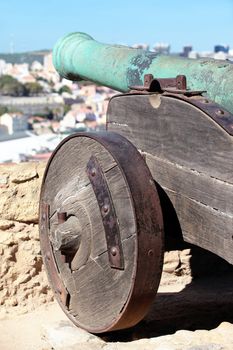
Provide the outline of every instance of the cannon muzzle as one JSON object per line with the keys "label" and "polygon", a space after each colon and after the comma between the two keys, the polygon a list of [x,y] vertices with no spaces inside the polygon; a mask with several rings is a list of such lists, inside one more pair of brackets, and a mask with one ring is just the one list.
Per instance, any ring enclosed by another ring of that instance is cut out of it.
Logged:
{"label": "cannon muzzle", "polygon": [[188,89],[195,90],[202,90],[206,91],[209,98],[222,106],[232,113],[233,111],[233,66],[231,62],[208,59],[188,59],[176,56],[167,56],[140,49],[135,49],[124,46],[116,45],[109,45],[97,42],[90,36],[84,33],[77,32],[68,35],[62,38],[56,43],[53,53],[53,62],[55,67],[61,76],[74,81],[81,80],[89,80],[101,85],[107,86],[119,91],[125,92],[129,91],[131,86],[142,85],[145,74],[152,74],[157,78],[172,78],[178,75],[185,75],[187,79]]}

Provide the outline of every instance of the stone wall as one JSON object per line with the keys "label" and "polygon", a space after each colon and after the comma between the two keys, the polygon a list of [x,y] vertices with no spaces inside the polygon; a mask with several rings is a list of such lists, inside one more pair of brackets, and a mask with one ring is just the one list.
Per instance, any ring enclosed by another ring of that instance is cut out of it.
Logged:
{"label": "stone wall", "polygon": [[42,262],[38,231],[38,203],[40,186],[45,164],[27,163],[20,165],[1,165],[0,168],[0,306],[0,315],[4,316],[6,312],[25,312],[35,308],[39,305],[53,300],[53,295],[48,285]]}

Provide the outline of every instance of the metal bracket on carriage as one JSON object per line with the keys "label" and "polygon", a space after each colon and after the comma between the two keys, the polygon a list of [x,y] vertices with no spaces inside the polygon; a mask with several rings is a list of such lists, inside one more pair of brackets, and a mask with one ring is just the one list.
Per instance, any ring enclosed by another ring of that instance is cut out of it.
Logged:
{"label": "metal bracket on carriage", "polygon": [[187,96],[191,96],[200,95],[206,91],[195,91],[187,89],[187,80],[185,75],[179,75],[175,78],[156,78],[151,74],[146,74],[144,77],[144,85],[140,86],[130,86],[131,92],[141,92],[146,93],[155,92],[159,93],[170,92],[177,94],[182,94]]}
{"label": "metal bracket on carriage", "polygon": [[196,107],[200,109],[223,128],[229,135],[233,136],[233,115],[225,109],[220,105],[215,102],[210,100],[202,94],[207,92],[205,91],[194,91],[187,89],[187,80],[185,75],[179,75],[175,78],[170,78],[154,79],[153,74],[146,74],[144,77],[144,86],[132,86],[130,92],[135,94],[136,93],[144,94],[153,93],[159,93],[168,96],[177,98],[189,103]]}
{"label": "metal bracket on carriage", "polygon": [[205,96],[200,95],[196,95],[178,94],[171,91],[165,91],[163,95],[179,99],[196,107],[206,114],[213,120],[230,135],[233,136],[233,116],[230,112],[225,109],[220,105],[213,101],[212,101]]}
{"label": "metal bracket on carriage", "polygon": [[100,210],[104,227],[107,246],[109,261],[111,267],[124,270],[124,260],[122,247],[121,243],[120,232],[118,222],[110,192],[104,175],[100,165],[97,159],[92,155],[87,165],[86,171],[93,188]]}
{"label": "metal bracket on carriage", "polygon": [[46,265],[48,269],[49,273],[49,277],[51,281],[53,284],[53,288],[54,292],[59,298],[64,305],[68,305],[67,304],[69,298],[69,294],[66,289],[63,283],[56,265],[55,261],[52,247],[49,238],[48,232],[50,227],[49,222],[50,210],[50,206],[46,203],[42,202],[40,207],[41,217],[41,229],[43,232],[43,240],[41,240],[41,247],[44,252],[44,257],[46,260]]}

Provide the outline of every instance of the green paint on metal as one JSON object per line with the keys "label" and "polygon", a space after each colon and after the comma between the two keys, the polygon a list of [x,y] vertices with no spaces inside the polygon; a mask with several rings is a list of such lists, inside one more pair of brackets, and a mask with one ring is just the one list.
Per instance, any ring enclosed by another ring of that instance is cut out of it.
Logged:
{"label": "green paint on metal", "polygon": [[101,85],[109,86],[118,91],[127,92],[130,86],[142,84],[144,75],[150,73],[159,78],[172,78],[181,74],[186,76],[189,90],[206,90],[208,97],[221,105],[233,114],[233,64],[226,61],[219,61],[207,59],[188,59],[175,56],[165,56],[146,51],[139,49],[135,49],[124,46],[103,44],[96,41],[90,36],[84,33],[72,33],[60,39],[56,44],[53,51],[53,62],[56,69],[63,77],[73,80],[90,80]]}

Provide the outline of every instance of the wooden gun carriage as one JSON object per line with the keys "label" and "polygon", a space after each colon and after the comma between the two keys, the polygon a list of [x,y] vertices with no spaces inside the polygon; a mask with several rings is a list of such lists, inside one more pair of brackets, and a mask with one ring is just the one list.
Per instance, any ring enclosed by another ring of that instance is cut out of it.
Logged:
{"label": "wooden gun carriage", "polygon": [[75,33],[60,40],[54,50],[54,65],[62,76],[74,80],[87,79],[123,92],[110,100],[107,115],[107,132],[77,133],[66,138],[56,149],[48,162],[42,185],[40,203],[40,236],[42,253],[49,280],[59,303],[70,319],[77,325],[91,332],[98,333],[131,327],[145,316],[156,294],[162,271],[164,248],[164,232],[170,223],[170,232],[176,229],[168,215],[164,216],[167,202],[171,203],[177,216],[184,241],[197,245],[218,255],[233,265],[233,115],[232,83],[233,77],[233,66],[227,62],[182,59],[165,57],[139,50],[97,43],[84,33]]}

